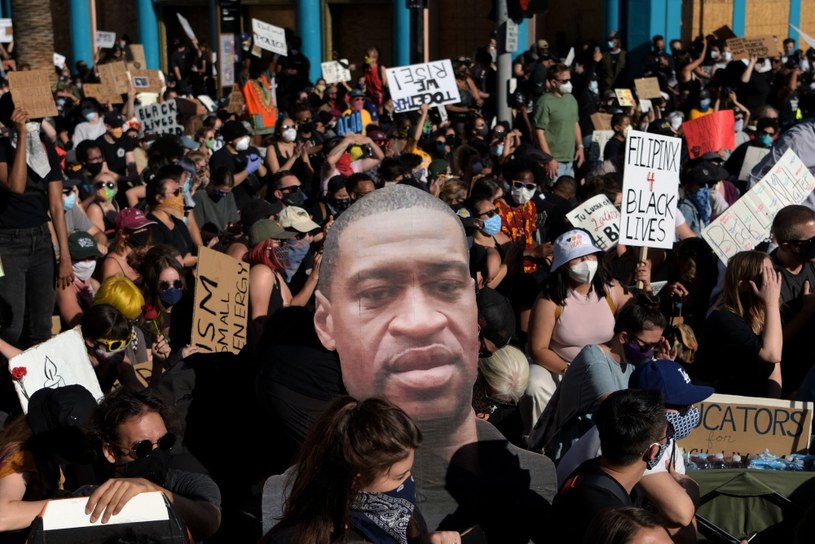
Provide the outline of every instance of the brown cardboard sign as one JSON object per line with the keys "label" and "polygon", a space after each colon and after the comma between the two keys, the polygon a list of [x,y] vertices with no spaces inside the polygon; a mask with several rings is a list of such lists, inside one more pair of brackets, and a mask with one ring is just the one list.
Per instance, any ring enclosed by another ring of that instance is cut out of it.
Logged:
{"label": "brown cardboard sign", "polygon": [[711,32],[713,35],[720,40],[727,40],[733,38],[738,38],[737,34],[727,25],[724,25]]}
{"label": "brown cardboard sign", "polygon": [[127,94],[130,82],[126,65],[124,61],[120,61],[100,65],[99,64],[98,69],[102,83],[111,87],[116,94]]}
{"label": "brown cardboard sign", "polygon": [[27,111],[31,119],[36,119],[58,115],[49,79],[49,72],[45,70],[32,70],[30,71],[13,71],[7,73],[9,88],[12,93],[14,105]]}
{"label": "brown cardboard sign", "polygon": [[747,455],[760,453],[767,449],[772,453],[779,456],[808,450],[812,425],[812,403],[715,394],[700,404],[700,421],[689,436],[679,441],[679,445],[689,452],[718,453]]}
{"label": "brown cardboard sign", "polygon": [[637,94],[640,99],[655,99],[662,98],[658,79],[655,77],[649,77],[647,78],[641,78],[634,81]]}
{"label": "brown cardboard sign", "polygon": [[228,112],[238,114],[236,115],[241,115],[245,106],[245,101],[242,93],[238,84],[232,86],[232,90],[229,96],[229,102],[226,108]]}
{"label": "brown cardboard sign", "polygon": [[612,130],[611,123],[612,114],[597,112],[591,115],[591,119],[595,130]]}
{"label": "brown cardboard sign", "polygon": [[781,51],[777,39],[773,36],[760,36],[762,37],[739,38],[726,39],[727,44],[731,51],[734,60],[749,59],[752,54],[758,57],[771,57],[779,55]]}
{"label": "brown cardboard sign", "polygon": [[197,265],[192,328],[192,343],[202,352],[224,352],[239,353],[246,343],[249,312],[249,265],[223,253],[202,246],[199,252],[199,260]]}
{"label": "brown cardboard sign", "polygon": [[159,70],[143,70],[135,69],[135,64],[128,64],[128,70],[130,74],[132,84],[136,92],[161,93],[164,83]]}
{"label": "brown cardboard sign", "polygon": [[122,99],[120,95],[112,91],[112,89],[105,85],[100,84],[84,83],[82,89],[85,96],[94,98],[104,105],[108,103],[113,104],[119,104],[123,103]]}
{"label": "brown cardboard sign", "polygon": [[129,63],[134,65],[136,69],[143,70],[147,70],[147,66],[143,44],[129,44],[126,49],[126,58]]}

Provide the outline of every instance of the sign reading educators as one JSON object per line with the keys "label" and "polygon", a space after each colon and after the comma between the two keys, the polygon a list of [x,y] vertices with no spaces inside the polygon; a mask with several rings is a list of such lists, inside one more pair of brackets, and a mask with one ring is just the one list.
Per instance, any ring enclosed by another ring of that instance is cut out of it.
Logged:
{"label": "sign reading educators", "polygon": [[252,21],[252,28],[254,36],[254,44],[260,48],[284,56],[288,53],[284,29],[253,18]]}
{"label": "sign reading educators", "polygon": [[460,97],[452,65],[449,59],[432,62],[386,69],[390,92],[392,97],[395,112],[399,113],[418,110],[422,104],[436,106],[460,102]]}
{"label": "sign reading educators", "polygon": [[721,260],[726,263],[728,259],[740,251],[751,250],[758,244],[768,238],[775,214],[786,205],[802,203],[815,188],[815,178],[797,155],[791,149],[786,151],[765,176],[752,188],[702,231],[702,236]]}
{"label": "sign reading educators", "polygon": [[799,452],[808,452],[812,423],[812,403],[715,394],[700,404],[700,420],[689,436],[679,441],[679,445],[690,453],[723,453],[727,456],[737,452],[742,456],[762,453],[766,449],[778,456]]}
{"label": "sign reading educators", "polygon": [[192,343],[202,352],[230,352],[236,354],[245,346],[247,338],[248,310],[249,265],[221,252],[203,247],[200,250],[197,268],[194,301],[192,333]]}
{"label": "sign reading educators", "polygon": [[631,130],[626,140],[622,209],[619,244],[669,249],[673,246],[675,235],[675,221],[679,180],[680,154],[682,141],[678,138]]}

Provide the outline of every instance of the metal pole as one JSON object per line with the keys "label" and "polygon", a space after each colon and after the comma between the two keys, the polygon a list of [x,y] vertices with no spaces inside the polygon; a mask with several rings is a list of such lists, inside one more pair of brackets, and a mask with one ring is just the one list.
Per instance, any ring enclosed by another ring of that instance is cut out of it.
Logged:
{"label": "metal pole", "polygon": [[507,0],[495,0],[495,8],[498,42],[497,75],[497,117],[499,121],[504,121],[511,122],[511,112],[508,102],[508,86],[509,80],[512,76],[512,54],[506,50],[506,23],[508,19]]}

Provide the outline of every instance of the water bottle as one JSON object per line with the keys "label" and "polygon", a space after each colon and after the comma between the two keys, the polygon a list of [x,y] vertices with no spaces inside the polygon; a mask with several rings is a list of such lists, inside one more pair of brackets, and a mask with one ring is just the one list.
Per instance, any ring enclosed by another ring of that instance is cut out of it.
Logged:
{"label": "water bottle", "polygon": [[691,456],[691,458],[694,463],[698,468],[698,470],[706,470],[711,468],[709,461],[708,463],[707,454],[697,453]]}
{"label": "water bottle", "polygon": [[742,457],[738,454],[733,454],[730,464],[729,463],[729,468],[739,469],[744,468],[745,465],[742,461]]}
{"label": "water bottle", "polygon": [[717,453],[710,457],[710,467],[713,469],[722,469],[727,468],[724,459],[724,453]]}

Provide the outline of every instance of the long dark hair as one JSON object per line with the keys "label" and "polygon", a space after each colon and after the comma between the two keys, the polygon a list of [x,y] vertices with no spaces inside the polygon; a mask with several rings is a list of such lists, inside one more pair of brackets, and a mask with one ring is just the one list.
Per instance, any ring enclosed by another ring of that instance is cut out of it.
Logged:
{"label": "long dark hair", "polygon": [[[556,269],[544,282],[541,289],[541,296],[552,301],[559,306],[563,306],[568,295],[569,285],[568,266],[565,264]],[[597,298],[604,298],[612,284],[612,279],[605,266],[603,257],[603,253],[597,253],[598,265],[597,270],[592,280],[592,290],[597,293]]]}
{"label": "long dark hair", "polygon": [[349,524],[349,513],[353,499],[358,492],[419,446],[422,436],[417,426],[404,411],[385,399],[375,398],[359,401],[345,395],[337,399],[328,406],[307,435],[299,453],[296,473],[281,521],[271,529],[270,534],[286,530],[292,530],[291,542],[306,544],[328,544],[342,539]]}

